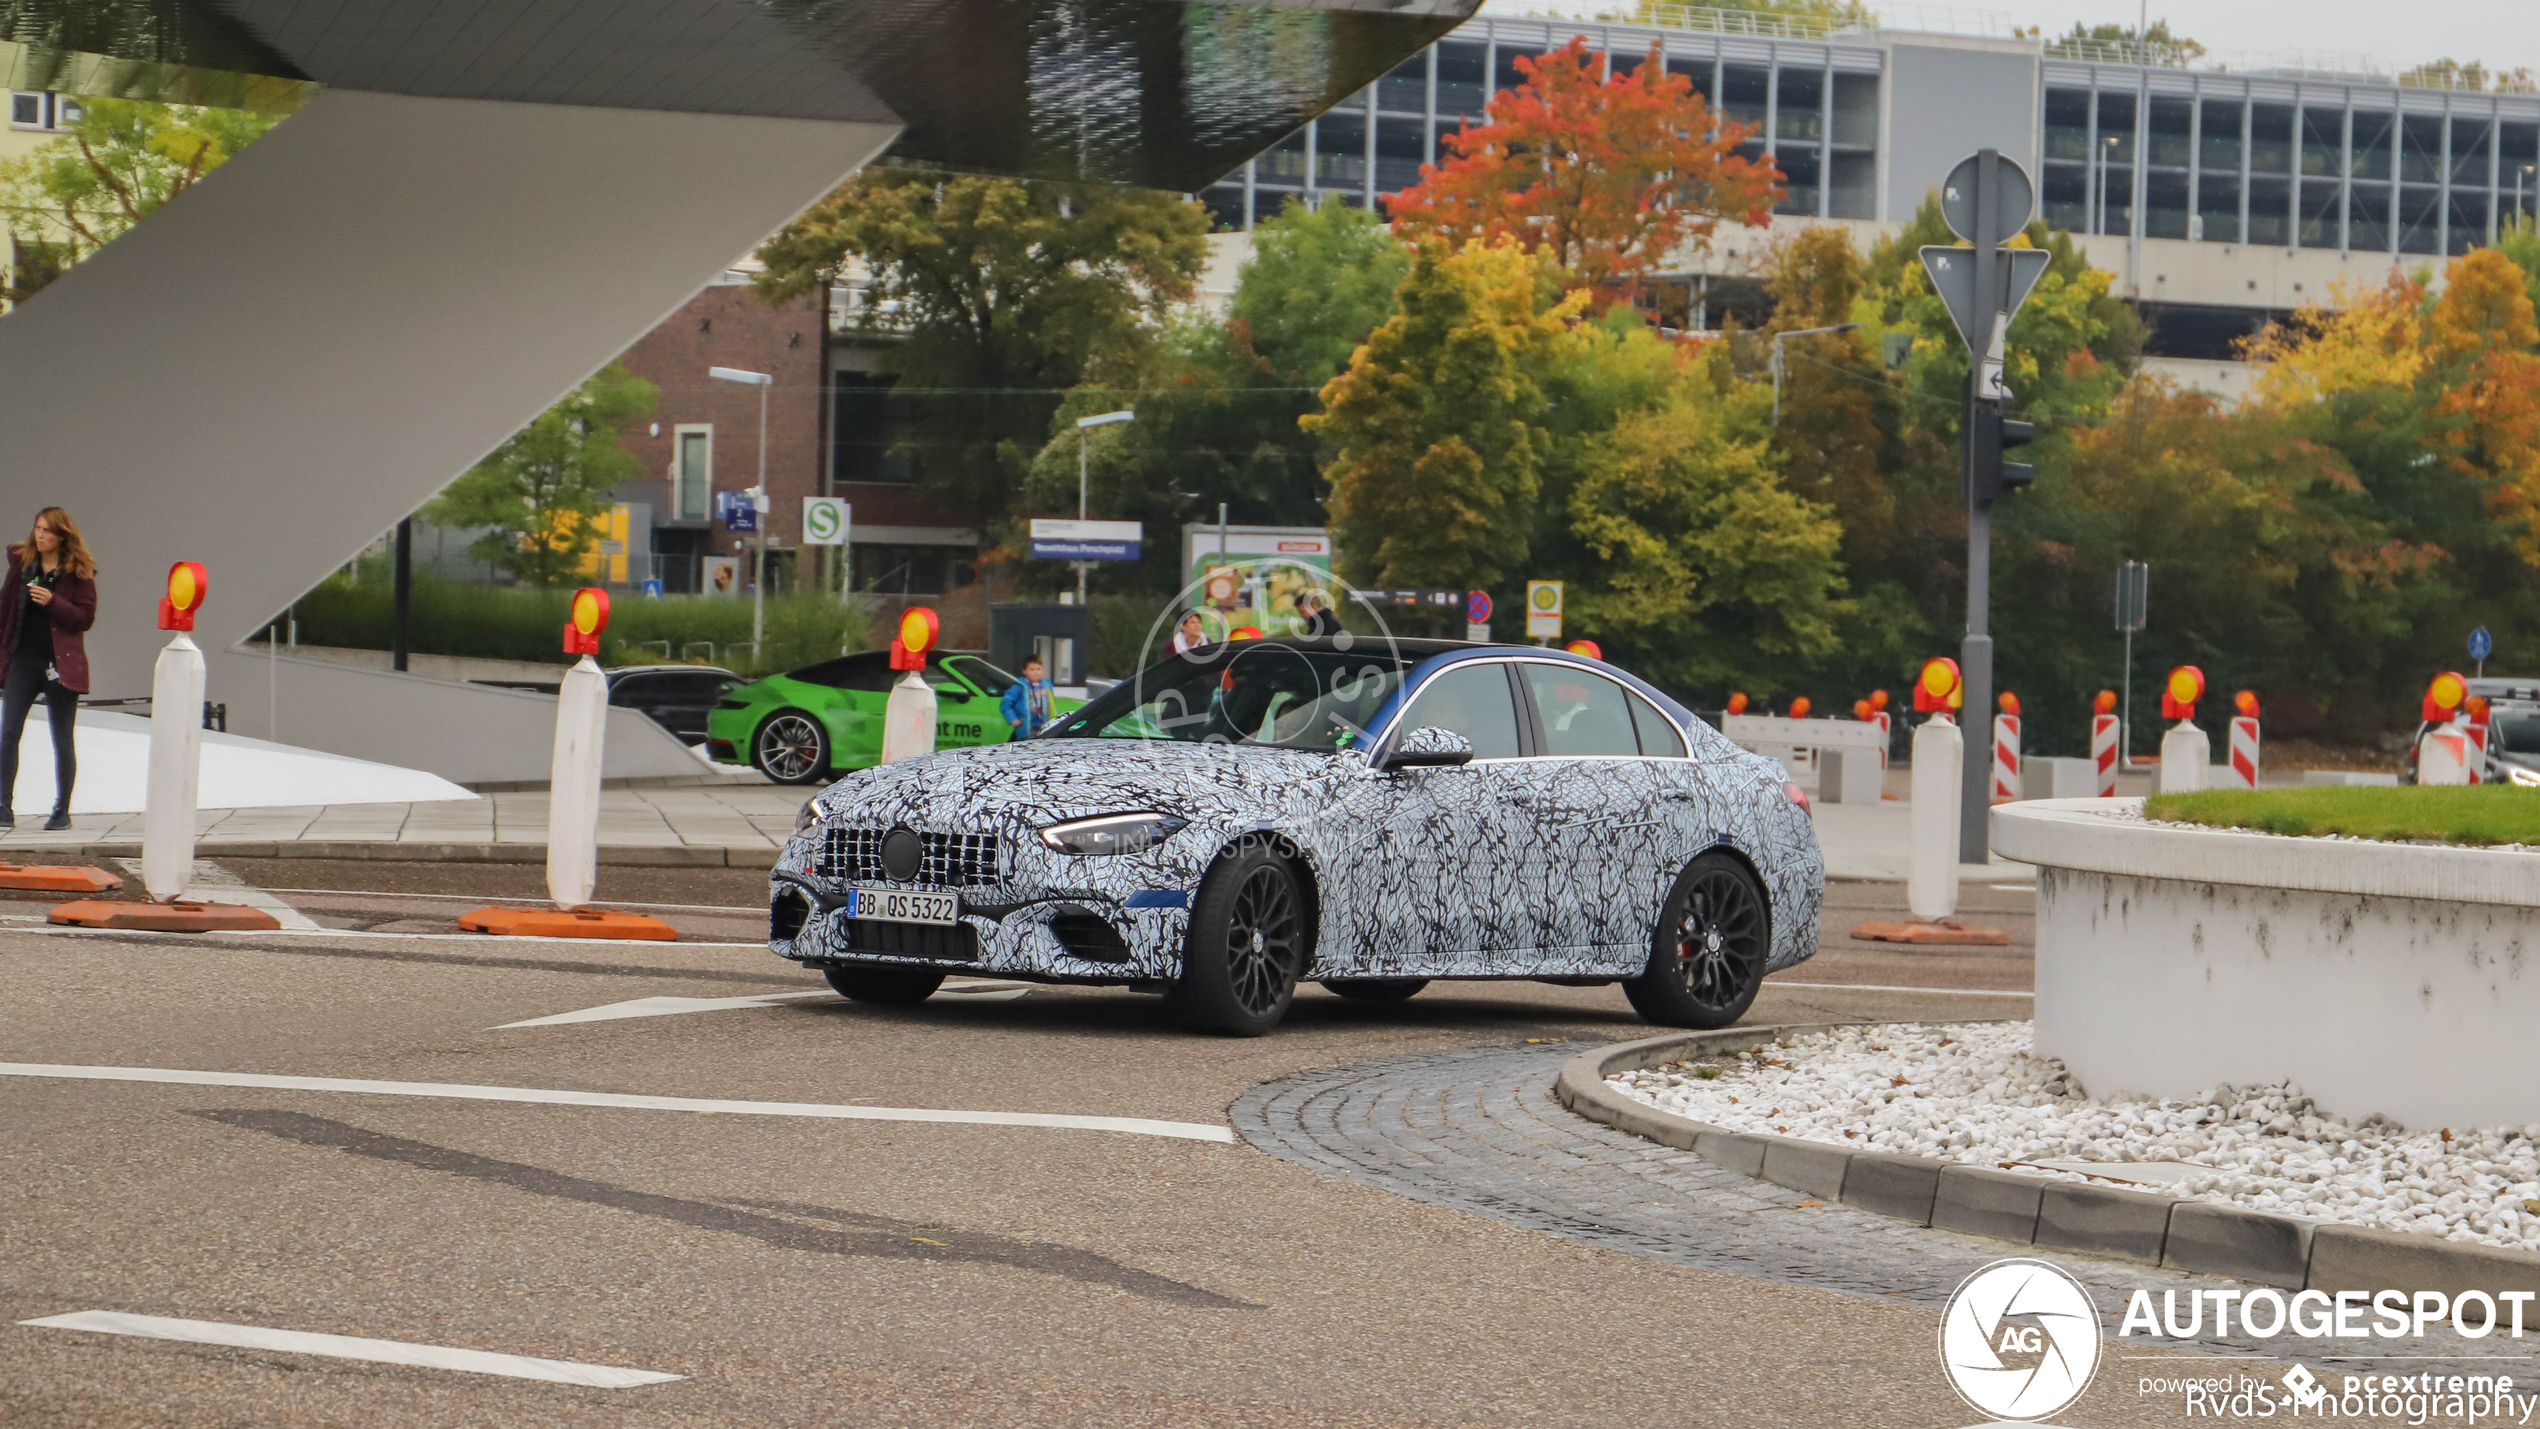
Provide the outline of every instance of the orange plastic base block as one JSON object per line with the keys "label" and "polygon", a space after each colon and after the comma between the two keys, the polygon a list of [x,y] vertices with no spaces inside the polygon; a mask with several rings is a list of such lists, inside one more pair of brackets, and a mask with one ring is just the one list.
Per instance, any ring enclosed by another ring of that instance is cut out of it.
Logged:
{"label": "orange plastic base block", "polygon": [[241,931],[278,931],[280,923],[266,911],[242,905],[177,901],[166,903],[81,900],[54,906],[47,915],[50,922],[95,928],[177,932]]}
{"label": "orange plastic base block", "polygon": [[2003,946],[2008,944],[2008,935],[2001,929],[1967,925],[1950,919],[1931,923],[1866,922],[1854,928],[1851,935],[1856,940],[1942,946]]}
{"label": "orange plastic base block", "polygon": [[677,939],[675,930],[665,922],[649,916],[587,908],[569,910],[496,907],[479,908],[460,917],[459,925],[463,930],[508,936],[524,936],[669,941]]}
{"label": "orange plastic base block", "polygon": [[118,889],[124,885],[121,877],[94,866],[31,866],[0,863],[0,889],[18,889],[44,891],[90,892]]}

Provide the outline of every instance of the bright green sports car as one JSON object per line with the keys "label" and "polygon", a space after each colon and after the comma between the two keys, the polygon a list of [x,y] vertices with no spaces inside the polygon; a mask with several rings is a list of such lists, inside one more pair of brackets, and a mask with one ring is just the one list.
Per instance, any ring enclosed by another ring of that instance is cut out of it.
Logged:
{"label": "bright green sports car", "polygon": [[[878,763],[888,690],[901,674],[891,669],[886,651],[850,654],[728,691],[708,716],[707,754],[717,762],[752,765],[779,783],[807,784]],[[937,694],[937,749],[1009,742],[1013,735],[1000,710],[1000,698],[1018,679],[989,662],[980,651],[935,651],[928,655],[924,678]],[[1053,700],[1054,714],[1073,711],[1081,701]]]}

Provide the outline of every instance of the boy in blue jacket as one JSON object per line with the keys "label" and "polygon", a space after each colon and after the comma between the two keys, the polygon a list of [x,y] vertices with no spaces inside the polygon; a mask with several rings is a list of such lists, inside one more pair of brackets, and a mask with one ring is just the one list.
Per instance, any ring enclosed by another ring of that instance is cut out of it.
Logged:
{"label": "boy in blue jacket", "polygon": [[1027,657],[1023,665],[1021,681],[1006,690],[1001,699],[1001,711],[1017,740],[1032,737],[1050,723],[1051,687],[1045,676],[1045,665],[1038,656]]}

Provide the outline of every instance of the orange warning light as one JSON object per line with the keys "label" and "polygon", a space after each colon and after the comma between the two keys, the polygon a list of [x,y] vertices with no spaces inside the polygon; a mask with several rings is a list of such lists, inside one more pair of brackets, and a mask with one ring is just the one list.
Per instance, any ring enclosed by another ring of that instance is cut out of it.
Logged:
{"label": "orange warning light", "polygon": [[204,565],[189,561],[179,561],[172,564],[168,573],[166,594],[160,603],[159,629],[190,632],[194,627],[194,614],[201,606],[207,594],[207,574]]}
{"label": "orange warning light", "polygon": [[925,607],[910,607],[903,612],[890,652],[890,669],[915,672],[924,668],[926,654],[933,648],[940,634],[940,619],[933,609]]}
{"label": "orange warning light", "polygon": [[599,653],[599,636],[608,623],[610,610],[609,596],[603,588],[587,587],[576,591],[570,604],[570,618],[563,630],[563,650],[566,654],[595,656]]}

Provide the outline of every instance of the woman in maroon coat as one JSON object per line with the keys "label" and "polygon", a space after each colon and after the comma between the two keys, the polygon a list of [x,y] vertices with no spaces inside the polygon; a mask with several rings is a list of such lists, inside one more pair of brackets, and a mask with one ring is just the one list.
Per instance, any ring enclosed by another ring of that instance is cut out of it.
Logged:
{"label": "woman in maroon coat", "polygon": [[83,636],[96,617],[95,564],[74,520],[58,505],[38,512],[27,542],[8,546],[6,582],[0,582],[0,650],[7,651],[6,681],[0,684],[0,828],[14,827],[14,796],[22,736],[31,707],[39,697],[45,701],[55,758],[56,804],[46,830],[69,829],[69,806],[76,773],[74,723],[79,696],[90,688]]}

